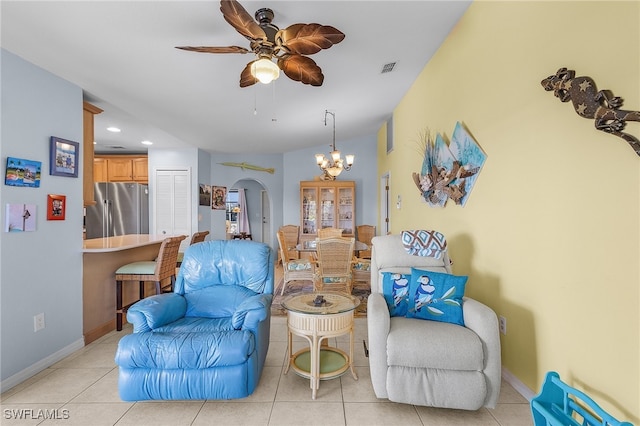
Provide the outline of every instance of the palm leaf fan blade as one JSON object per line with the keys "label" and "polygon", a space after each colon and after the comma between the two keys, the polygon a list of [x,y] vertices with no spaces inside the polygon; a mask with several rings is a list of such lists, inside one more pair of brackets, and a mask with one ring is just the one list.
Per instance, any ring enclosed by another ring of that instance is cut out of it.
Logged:
{"label": "palm leaf fan blade", "polygon": [[251,40],[266,40],[266,35],[264,31],[240,3],[234,0],[222,0],[220,8],[221,11],[225,20],[232,26],[242,35]]}
{"label": "palm leaf fan blade", "polygon": [[241,53],[243,54],[251,52],[251,51],[245,48],[238,46],[215,47],[209,46],[178,46],[175,48],[183,50],[204,53]]}
{"label": "palm leaf fan blade", "polygon": [[278,59],[278,66],[290,79],[314,86],[321,86],[324,80],[324,76],[320,68],[312,59],[299,55],[289,55]]}
{"label": "palm leaf fan blade", "polygon": [[240,77],[240,86],[241,88],[250,86],[256,83],[257,79],[255,78],[251,72],[251,68],[252,64],[256,61],[250,61],[243,70]]}
{"label": "palm leaf fan blade", "polygon": [[280,42],[292,53],[308,55],[316,53],[323,49],[327,49],[343,40],[345,36],[342,32],[331,26],[327,26],[313,23],[315,24],[294,24],[279,33]]}

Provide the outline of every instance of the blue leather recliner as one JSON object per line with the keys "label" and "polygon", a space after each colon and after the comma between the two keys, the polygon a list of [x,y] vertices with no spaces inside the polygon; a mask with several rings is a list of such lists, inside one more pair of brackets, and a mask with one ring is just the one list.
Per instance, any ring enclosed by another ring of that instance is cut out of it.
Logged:
{"label": "blue leather recliner", "polygon": [[133,324],[133,332],[120,340],[115,359],[119,369],[119,391],[121,399],[128,401],[147,400],[232,399],[245,397],[251,394],[258,384],[268,350],[270,329],[270,312],[274,282],[274,263],[271,250],[266,244],[245,240],[219,240],[200,243],[187,248],[176,280],[174,292],[149,297],[134,304],[127,312],[127,320]]}

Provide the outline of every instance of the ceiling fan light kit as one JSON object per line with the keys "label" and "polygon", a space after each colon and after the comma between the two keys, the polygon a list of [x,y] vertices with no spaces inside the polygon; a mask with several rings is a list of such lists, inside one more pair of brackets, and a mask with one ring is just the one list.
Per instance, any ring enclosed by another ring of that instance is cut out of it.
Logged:
{"label": "ceiling fan light kit", "polygon": [[251,74],[259,81],[264,84],[268,84],[277,79],[280,75],[280,71],[277,65],[269,59],[265,57],[263,57],[251,63]]}
{"label": "ceiling fan light kit", "polygon": [[332,150],[330,153],[330,158],[325,157],[324,154],[315,154],[316,162],[319,167],[324,173],[324,180],[335,180],[340,175],[343,170],[349,171],[354,163],[355,157],[353,154],[346,154],[344,161],[341,157],[341,152],[335,148],[335,113],[325,110],[325,125],[326,127],[327,115],[331,115],[333,118],[333,133]]}
{"label": "ceiling fan light kit", "polygon": [[[346,36],[334,27],[315,23],[307,24],[298,23],[281,30],[271,22],[274,16],[273,10],[266,8],[259,9],[255,14],[255,21],[237,0],[222,0],[220,8],[225,20],[250,42],[250,49],[238,46],[215,47],[211,46],[182,46],[176,48],[184,50],[205,53],[238,53],[245,54],[253,51],[257,59],[247,64],[240,77],[240,87],[250,86],[259,81],[265,85],[278,78],[280,69],[292,80],[314,86],[322,86],[324,79],[321,68],[311,59],[306,56],[316,53],[323,49],[327,49],[343,40]],[[276,59],[277,65],[272,61]]]}

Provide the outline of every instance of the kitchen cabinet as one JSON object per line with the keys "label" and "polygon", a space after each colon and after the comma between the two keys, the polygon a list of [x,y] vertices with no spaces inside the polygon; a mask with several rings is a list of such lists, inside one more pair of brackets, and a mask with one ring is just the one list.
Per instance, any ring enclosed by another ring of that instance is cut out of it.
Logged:
{"label": "kitchen cabinet", "polygon": [[343,236],[353,237],[355,232],[355,181],[300,181],[301,231],[301,241],[316,239],[318,229],[327,228],[338,228],[343,229]]}
{"label": "kitchen cabinet", "polygon": [[132,174],[134,182],[144,183],[148,182],[148,157],[141,157],[139,158],[132,158]]}
{"label": "kitchen cabinet", "polygon": [[93,172],[94,182],[108,182],[107,159],[103,158],[95,157],[93,163]]}
{"label": "kitchen cabinet", "polygon": [[96,155],[93,162],[94,174],[94,182],[129,182],[148,183],[148,158],[145,156],[119,155]]}

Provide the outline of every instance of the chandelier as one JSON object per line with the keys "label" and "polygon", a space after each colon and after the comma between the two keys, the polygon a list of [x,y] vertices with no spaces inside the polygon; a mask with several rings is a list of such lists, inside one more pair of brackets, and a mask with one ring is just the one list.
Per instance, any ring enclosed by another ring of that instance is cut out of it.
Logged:
{"label": "chandelier", "polygon": [[333,137],[332,150],[329,159],[322,154],[316,154],[315,156],[317,164],[324,173],[325,179],[330,180],[335,180],[337,176],[339,176],[343,170],[349,171],[354,162],[355,156],[351,154],[345,155],[345,161],[341,157],[341,153],[336,149],[335,142],[335,113],[325,110],[325,115],[324,122],[326,127],[327,123],[327,115],[331,115],[333,118]]}

